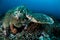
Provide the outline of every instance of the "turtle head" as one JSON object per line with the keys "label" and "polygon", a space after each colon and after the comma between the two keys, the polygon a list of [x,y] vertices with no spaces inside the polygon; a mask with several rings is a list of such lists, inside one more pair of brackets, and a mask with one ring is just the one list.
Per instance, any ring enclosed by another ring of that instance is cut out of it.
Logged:
{"label": "turtle head", "polygon": [[12,20],[16,19],[13,24],[19,27],[19,26],[24,25],[25,25],[25,24],[28,19],[26,17],[26,13],[28,12],[26,8],[23,6],[19,7],[18,6],[15,10],[14,8],[14,13],[12,14],[14,19]]}
{"label": "turtle head", "polygon": [[23,17],[23,14],[19,12],[21,11],[15,11],[15,16],[13,16],[17,19],[19,19]]}
{"label": "turtle head", "polygon": [[23,6],[19,6],[21,7],[17,7],[14,12],[14,17],[18,19],[20,18],[24,18],[26,13],[26,8]]}

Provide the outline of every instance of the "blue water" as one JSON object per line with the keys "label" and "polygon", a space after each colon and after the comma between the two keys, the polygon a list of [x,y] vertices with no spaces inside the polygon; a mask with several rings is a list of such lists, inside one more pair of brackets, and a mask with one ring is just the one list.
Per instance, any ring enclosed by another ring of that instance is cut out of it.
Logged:
{"label": "blue water", "polygon": [[51,15],[57,18],[58,19],[60,19],[60,0],[0,0],[0,14],[4,14],[5,13],[9,10],[15,7],[22,5],[24,5],[33,12],[40,12],[45,13],[49,15]]}

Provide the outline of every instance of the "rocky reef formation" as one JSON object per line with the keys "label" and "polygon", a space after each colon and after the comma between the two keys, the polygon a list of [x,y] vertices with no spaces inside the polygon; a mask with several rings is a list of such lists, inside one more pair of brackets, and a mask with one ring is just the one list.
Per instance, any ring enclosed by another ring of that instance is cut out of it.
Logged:
{"label": "rocky reef formation", "polygon": [[[0,23],[0,38],[1,40],[60,40],[59,38],[60,38],[60,22],[57,21],[55,18],[45,15],[46,14],[40,13],[39,14],[37,13],[37,14],[34,14],[31,12],[29,10],[22,6],[21,7],[17,7],[16,9],[14,9],[7,12],[5,15],[5,17],[4,17],[5,19],[3,19],[3,21],[1,20],[1,23]],[[8,30],[9,31],[9,33],[8,32],[9,36],[8,37],[5,37],[5,35],[3,33],[4,28],[3,28],[2,24],[4,23],[5,26],[10,27],[10,24],[9,23],[11,22],[11,23],[13,23],[15,27],[16,26],[15,28],[17,28],[18,27],[19,29],[17,29],[17,32],[18,30],[21,31],[16,33],[16,34],[13,34],[10,29]],[[24,24],[25,25],[25,27],[22,27],[20,25],[22,25],[24,23],[24,21],[21,20],[26,19],[27,21],[25,22],[27,24],[27,26]],[[18,22],[19,26],[16,25]],[[15,20],[19,18],[19,20]],[[21,21],[22,21],[22,24],[21,24]],[[12,19],[11,21],[10,19]],[[13,18],[16,18],[16,19]],[[8,14],[9,13],[9,14]],[[22,16],[23,15],[23,16]],[[2,18],[3,18],[3,17]],[[20,18],[19,18],[20,17]],[[21,18],[22,18],[22,19]],[[8,25],[8,26],[7,25]],[[20,27],[20,28],[19,28]]]}

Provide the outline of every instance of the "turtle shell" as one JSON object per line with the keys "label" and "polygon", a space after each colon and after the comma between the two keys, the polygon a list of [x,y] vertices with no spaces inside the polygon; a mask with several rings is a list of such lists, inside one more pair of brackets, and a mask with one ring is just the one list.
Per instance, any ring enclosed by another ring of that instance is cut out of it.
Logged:
{"label": "turtle shell", "polygon": [[26,17],[31,21],[36,23],[47,24],[53,24],[54,22],[54,20],[52,18],[45,14],[41,13],[29,13],[31,14],[27,14]]}

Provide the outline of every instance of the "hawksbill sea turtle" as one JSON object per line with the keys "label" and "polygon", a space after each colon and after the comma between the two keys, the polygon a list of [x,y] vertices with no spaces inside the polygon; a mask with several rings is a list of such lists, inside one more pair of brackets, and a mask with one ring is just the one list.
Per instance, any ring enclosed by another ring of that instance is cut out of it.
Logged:
{"label": "hawksbill sea turtle", "polygon": [[[19,6],[21,7],[18,7],[15,9],[10,10],[6,13],[4,18],[3,19],[3,24],[2,24],[4,29],[8,28],[11,24],[13,24],[18,28],[25,24],[26,22],[27,25],[31,22],[42,24],[53,24],[54,22],[54,20],[50,17],[42,13],[33,13],[23,6]],[[27,21],[24,19],[29,19]]]}

